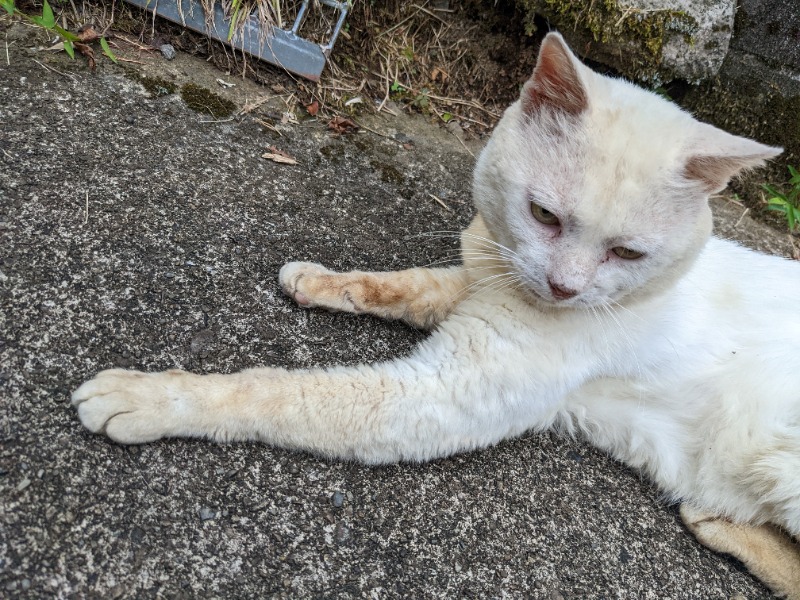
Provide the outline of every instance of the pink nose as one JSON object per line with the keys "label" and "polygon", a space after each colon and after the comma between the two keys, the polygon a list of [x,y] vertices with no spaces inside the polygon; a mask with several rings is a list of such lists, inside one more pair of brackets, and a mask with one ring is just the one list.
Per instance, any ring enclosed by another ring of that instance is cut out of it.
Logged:
{"label": "pink nose", "polygon": [[561,300],[565,300],[575,296],[579,293],[574,290],[558,285],[549,280],[548,281],[549,287],[552,294],[556,299]]}

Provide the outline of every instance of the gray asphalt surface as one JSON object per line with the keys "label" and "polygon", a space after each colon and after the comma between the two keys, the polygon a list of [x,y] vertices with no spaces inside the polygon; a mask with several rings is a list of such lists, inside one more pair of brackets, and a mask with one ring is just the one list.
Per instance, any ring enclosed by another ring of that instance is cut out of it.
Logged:
{"label": "gray asphalt surface", "polygon": [[[266,130],[249,115],[221,123],[187,108],[175,93],[153,98],[121,68],[101,60],[96,74],[59,56],[33,51],[26,32],[13,31],[9,65],[0,68],[0,597],[197,598],[269,597],[284,598],[693,598],[768,597],[766,590],[737,564],[698,545],[647,481],[584,444],[552,435],[527,436],[489,449],[423,465],[408,464],[371,468],[253,444],[220,445],[197,440],[173,440],[125,448],[83,430],[67,400],[71,391],[98,370],[112,366],[230,372],[259,364],[299,367],[380,360],[406,352],[424,335],[394,322],[302,310],[281,296],[275,275],[287,260],[315,260],[334,268],[393,269],[429,263],[452,254],[456,240],[419,234],[464,227],[473,212],[468,201],[472,158],[455,138],[419,117],[370,120],[372,132],[336,137],[313,119]],[[243,104],[245,96],[272,92],[213,71],[205,62],[180,56],[174,64],[155,56],[139,58],[169,77],[213,82],[218,76],[238,84],[225,92]],[[719,204],[721,230],[768,249],[781,238],[743,218],[739,206]],[[272,144],[298,158],[296,166],[276,164],[260,157]],[[453,210],[433,202],[432,192]]]}

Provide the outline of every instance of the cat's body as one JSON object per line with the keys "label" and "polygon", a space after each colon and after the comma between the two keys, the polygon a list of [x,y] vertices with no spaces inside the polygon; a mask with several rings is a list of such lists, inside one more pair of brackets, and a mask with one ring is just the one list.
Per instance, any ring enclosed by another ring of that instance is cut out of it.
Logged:
{"label": "cat's body", "polygon": [[168,436],[205,436],[220,440],[257,439],[273,444],[370,462],[429,459],[492,444],[531,429],[555,428],[579,433],[620,460],[648,474],[672,498],[685,502],[682,514],[690,529],[707,545],[736,555],[779,593],[800,598],[800,551],[768,522],[800,537],[800,329],[795,302],[800,296],[800,264],[761,255],[710,236],[709,193],[722,188],[733,174],[774,155],[778,151],[698,123],[675,107],[633,86],[593,74],[574,58],[557,35],[545,39],[534,76],[498,126],[475,171],[475,201],[479,214],[462,237],[463,266],[387,273],[333,273],[316,264],[290,263],[281,270],[281,286],[300,304],[401,319],[436,330],[410,356],[377,365],[302,371],[256,369],[231,375],[199,376],[176,371],[151,375],[119,370],[103,372],[73,394],[83,424],[124,443],[145,442]]}

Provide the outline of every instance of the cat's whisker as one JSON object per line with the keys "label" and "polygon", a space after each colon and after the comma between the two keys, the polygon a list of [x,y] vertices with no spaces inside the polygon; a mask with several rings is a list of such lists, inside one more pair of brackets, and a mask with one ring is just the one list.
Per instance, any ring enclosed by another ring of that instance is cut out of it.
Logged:
{"label": "cat's whisker", "polygon": [[622,335],[628,346],[633,360],[634,361],[637,374],[640,380],[643,378],[643,374],[640,362],[639,362],[635,344],[627,329],[616,314],[611,306],[607,301],[599,305],[614,322]]}
{"label": "cat's whisker", "polygon": [[457,266],[462,264],[461,256],[459,252],[459,254],[450,256],[443,257],[439,259],[426,263],[422,266],[427,268],[436,267],[441,267],[450,265],[453,266]]}
{"label": "cat's whisker", "polygon": [[603,337],[605,341],[606,351],[610,353],[611,349],[611,343],[609,333],[605,323],[598,311],[598,307],[594,305],[590,305],[589,308],[590,312],[595,320],[598,324],[602,332]]}
{"label": "cat's whisker", "polygon": [[473,281],[461,288],[458,293],[461,295],[471,295],[471,293],[485,287],[489,282],[499,278],[504,278],[508,276],[505,272],[498,274],[487,276]]}
{"label": "cat's whisker", "polygon": [[459,232],[443,230],[441,231],[434,231],[417,234],[408,237],[431,237],[440,238],[455,237],[460,238],[465,237],[479,241],[489,247],[496,248],[507,252],[514,256],[518,256],[516,252],[492,239],[466,231]]}
{"label": "cat's whisker", "polygon": [[519,258],[519,254],[507,247],[489,238],[488,238],[467,232],[464,232],[464,236],[471,239],[476,240],[488,245],[487,247],[492,248],[496,248],[501,251],[506,253],[510,256],[514,257]]}
{"label": "cat's whisker", "polygon": [[[505,259],[494,256],[486,255],[474,255],[470,254],[467,257],[476,261],[493,263],[494,264],[480,266],[464,267],[465,271],[474,268],[497,268],[509,265]],[[427,267],[440,266],[445,266],[449,264],[454,265],[458,265],[463,264],[462,257],[460,254],[441,258],[423,265]]]}
{"label": "cat's whisker", "polygon": [[486,277],[476,281],[463,289],[461,293],[467,293],[470,289],[474,290],[468,296],[469,299],[477,297],[482,293],[488,293],[500,291],[504,289],[509,285],[515,283],[517,278],[517,274],[512,272],[507,272]]}
{"label": "cat's whisker", "polygon": [[615,300],[609,298],[608,302],[615,307],[619,309],[624,311],[644,324],[645,320],[641,316],[622,304]]}

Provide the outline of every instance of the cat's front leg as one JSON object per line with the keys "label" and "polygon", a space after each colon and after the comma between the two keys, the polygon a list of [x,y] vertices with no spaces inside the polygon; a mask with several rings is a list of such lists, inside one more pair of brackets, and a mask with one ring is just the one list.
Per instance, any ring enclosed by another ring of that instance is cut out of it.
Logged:
{"label": "cat's front leg", "polygon": [[430,269],[419,268],[390,272],[365,272],[357,271],[337,273],[315,263],[293,262],[285,265],[280,271],[279,280],[284,292],[302,306],[315,307],[360,314],[365,313],[388,319],[401,319],[416,327],[429,328],[444,319],[461,299],[469,283],[463,270],[459,267]]}
{"label": "cat's front leg", "polygon": [[[253,369],[230,375],[198,375],[177,371],[150,374],[120,370],[104,371],[77,389],[72,397],[82,423],[93,432],[104,433],[120,443],[142,443],[165,437],[205,437],[221,441],[257,440],[283,447],[306,450],[332,457],[354,459],[374,463],[429,459],[486,446],[522,432],[532,425],[526,378],[515,378],[513,365],[491,351],[494,330],[486,328],[462,340],[452,325],[447,332],[438,331],[411,356],[378,365],[305,370],[269,368]],[[492,380],[505,382],[495,389]]]}

